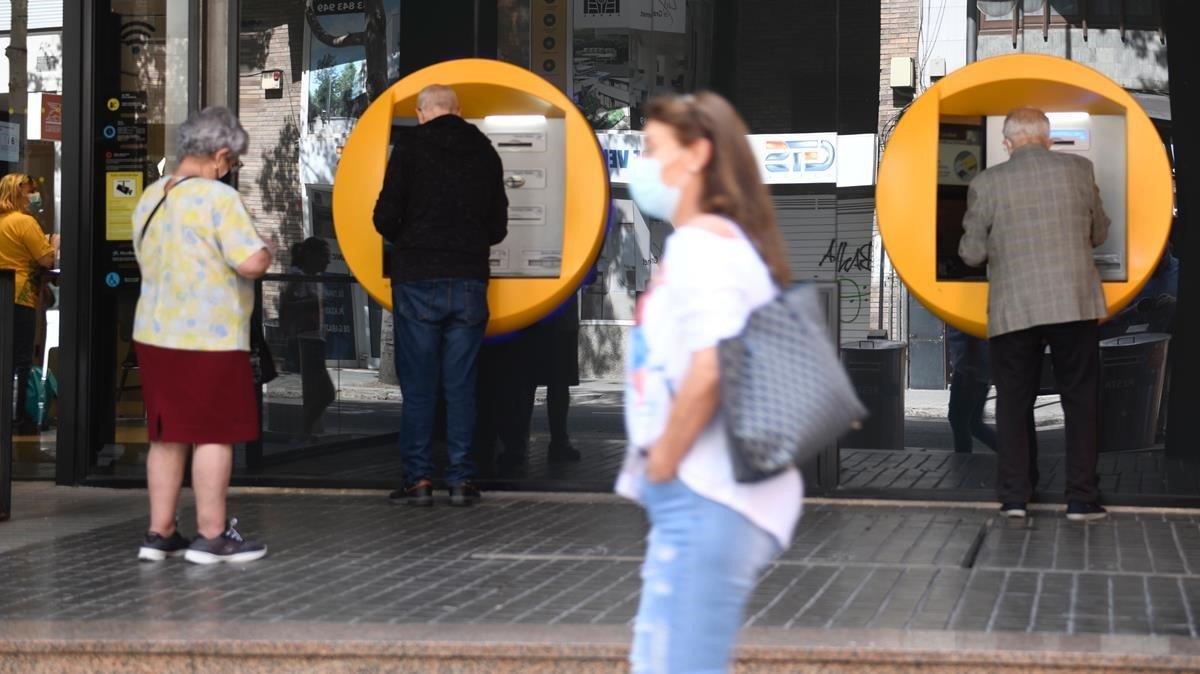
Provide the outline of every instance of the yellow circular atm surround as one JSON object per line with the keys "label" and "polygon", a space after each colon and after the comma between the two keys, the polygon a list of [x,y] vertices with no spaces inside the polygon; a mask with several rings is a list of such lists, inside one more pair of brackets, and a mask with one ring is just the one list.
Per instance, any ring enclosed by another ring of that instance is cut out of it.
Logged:
{"label": "yellow circular atm surround", "polygon": [[390,281],[382,275],[382,239],[373,226],[373,210],[383,183],[393,118],[414,117],[418,93],[429,84],[443,84],[455,88],[465,118],[480,118],[490,115],[543,115],[549,118],[566,118],[564,234],[560,277],[556,278],[492,278],[489,284],[489,335],[508,333],[535,323],[566,301],[582,283],[601,248],[610,202],[607,166],[592,128],[570,99],[550,83],[529,71],[506,63],[482,59],[464,59],[437,64],[413,73],[395,84],[371,104],[358,121],[343,150],[334,185],[333,208],[336,235],[348,266],[369,294],[385,308],[392,308]]}
{"label": "yellow circular atm surround", "polygon": [[1029,106],[1052,112],[1085,112],[1096,115],[1124,115],[1126,122],[1127,228],[1126,281],[1102,283],[1110,316],[1131,301],[1150,278],[1165,247],[1171,225],[1173,196],[1171,171],[1163,142],[1142,107],[1119,85],[1093,69],[1060,58],[1035,55],[1014,55],[991,58],[971,64],[940,80],[908,108],[888,142],[879,171],[877,190],[878,225],[887,253],[906,287],[920,302],[942,320],[970,334],[985,338],[987,325],[987,282],[938,281],[935,258],[939,124],[942,116],[975,117],[1006,114],[1011,109]]}

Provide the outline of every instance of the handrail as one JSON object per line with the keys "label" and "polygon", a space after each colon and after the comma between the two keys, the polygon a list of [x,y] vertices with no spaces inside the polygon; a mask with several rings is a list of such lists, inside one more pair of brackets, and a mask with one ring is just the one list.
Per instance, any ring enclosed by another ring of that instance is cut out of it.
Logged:
{"label": "handrail", "polygon": [[294,282],[317,283],[346,284],[359,284],[358,280],[353,275],[347,274],[322,274],[314,275],[283,273],[276,274],[267,274],[257,280],[260,284],[264,282]]}

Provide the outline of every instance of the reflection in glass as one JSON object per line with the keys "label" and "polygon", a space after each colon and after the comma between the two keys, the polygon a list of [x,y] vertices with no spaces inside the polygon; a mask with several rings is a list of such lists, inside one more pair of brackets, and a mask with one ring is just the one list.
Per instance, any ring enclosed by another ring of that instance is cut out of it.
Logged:
{"label": "reflection in glass", "polygon": [[530,37],[530,0],[498,0],[497,5],[499,21],[498,26],[498,59],[526,68],[530,67],[531,50]]}
{"label": "reflection in glass", "polygon": [[306,12],[307,26],[311,35],[308,64],[308,122],[330,124],[341,128],[345,121],[359,117],[370,102],[383,92],[399,75],[399,44],[400,0],[364,0],[365,12],[320,13],[313,2],[307,3]]}
{"label": "reflection in glass", "polygon": [[310,238],[292,248],[292,265],[286,275],[270,275],[262,282],[264,332],[281,375],[263,388],[262,446],[248,448],[246,462],[238,464],[240,473],[306,478],[378,480],[399,476],[399,455],[395,440],[400,418],[399,388],[379,382],[379,372],[371,367],[371,343],[378,344],[378,322],[369,320],[364,292],[351,276],[324,271],[329,267],[330,247],[324,239]]}

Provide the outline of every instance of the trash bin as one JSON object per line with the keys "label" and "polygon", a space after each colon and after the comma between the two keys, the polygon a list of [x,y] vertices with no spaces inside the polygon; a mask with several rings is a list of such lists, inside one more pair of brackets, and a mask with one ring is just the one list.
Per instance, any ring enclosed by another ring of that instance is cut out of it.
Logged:
{"label": "trash bin", "polygon": [[1103,452],[1151,448],[1155,443],[1165,375],[1169,335],[1156,333],[1144,333],[1107,339],[1100,341],[1100,417],[1099,450]]}
{"label": "trash bin", "polygon": [[904,450],[904,433],[907,348],[903,342],[883,340],[862,340],[844,343],[841,352],[842,361],[859,397],[869,414],[860,429],[846,436],[841,443],[842,447]]}

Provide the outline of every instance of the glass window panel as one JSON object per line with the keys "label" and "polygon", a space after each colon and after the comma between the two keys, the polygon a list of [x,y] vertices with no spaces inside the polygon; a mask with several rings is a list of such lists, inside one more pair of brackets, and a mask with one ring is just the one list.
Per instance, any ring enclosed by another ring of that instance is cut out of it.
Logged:
{"label": "glass window panel", "polygon": [[[20,209],[26,215],[31,216],[47,239],[61,230],[61,155],[63,115],[62,64],[62,2],[49,0],[35,4],[26,15],[24,42],[14,45],[12,14],[5,5],[0,33],[0,62],[4,74],[0,75],[0,174],[22,174],[28,176],[29,203]],[[13,304],[12,344],[17,376],[11,379],[14,409],[4,412],[12,419],[13,473],[19,478],[51,479],[54,475],[54,463],[57,452],[56,431],[58,420],[57,401],[61,306],[58,301],[59,271],[57,261],[47,269],[36,263],[24,247],[14,250],[10,243],[3,246],[4,259],[20,263],[22,270],[35,269],[32,273],[17,272],[18,287],[11,292],[22,293],[22,302]],[[0,466],[0,480],[8,479],[9,466]]]}

